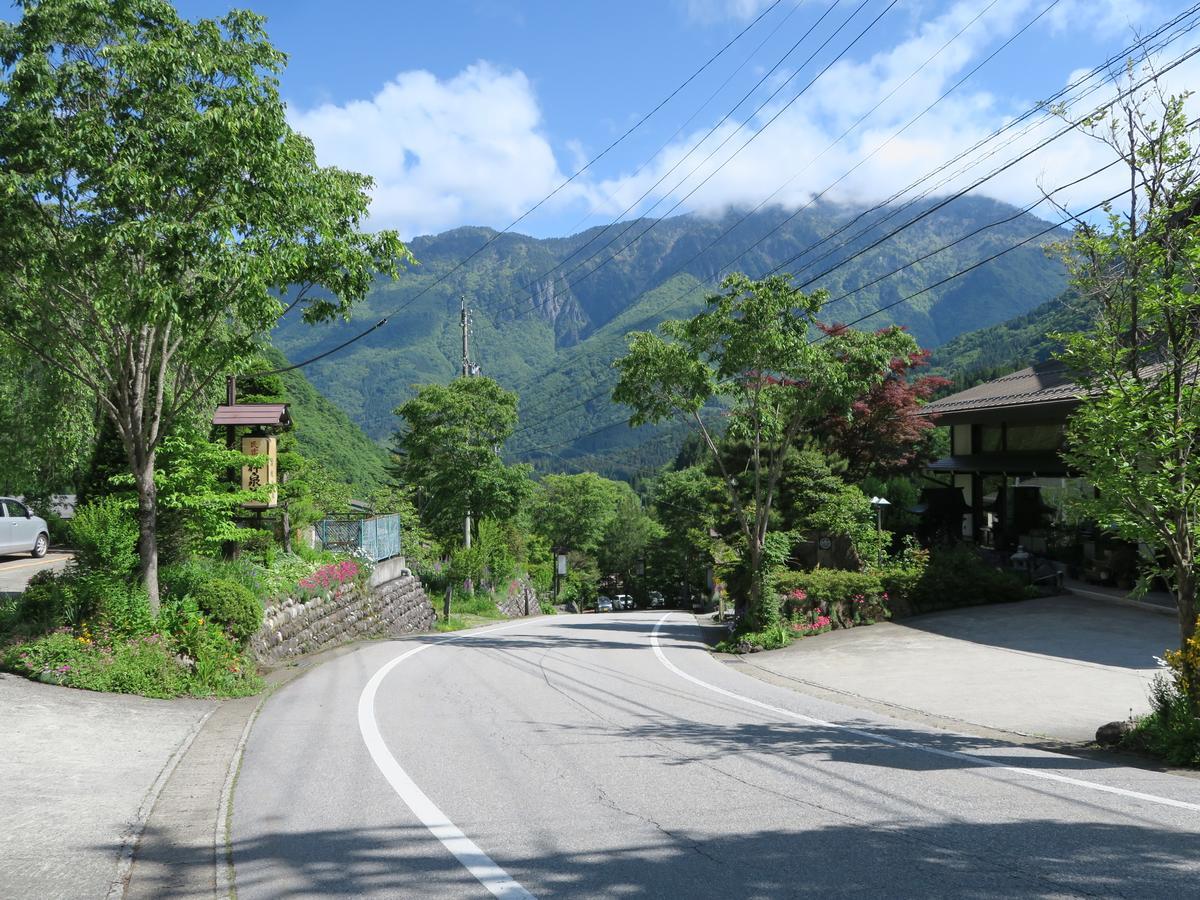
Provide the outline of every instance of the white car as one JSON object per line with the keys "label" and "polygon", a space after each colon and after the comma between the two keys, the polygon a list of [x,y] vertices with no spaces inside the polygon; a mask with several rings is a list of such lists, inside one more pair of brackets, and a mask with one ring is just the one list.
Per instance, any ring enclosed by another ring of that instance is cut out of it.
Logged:
{"label": "white car", "polygon": [[617,609],[632,609],[636,606],[632,596],[625,594],[617,594],[614,600],[614,604]]}
{"label": "white car", "polygon": [[25,504],[13,498],[0,497],[0,554],[31,553],[36,559],[45,556],[49,545],[48,525],[44,519],[33,515]]}

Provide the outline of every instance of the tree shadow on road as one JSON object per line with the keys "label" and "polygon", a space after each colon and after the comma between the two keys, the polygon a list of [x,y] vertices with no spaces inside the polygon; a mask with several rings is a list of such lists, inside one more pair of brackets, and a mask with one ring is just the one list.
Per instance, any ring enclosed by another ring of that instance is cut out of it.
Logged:
{"label": "tree shadow on road", "polygon": [[[1054,897],[1078,893],[1090,896],[1193,897],[1200,874],[1200,836],[1139,823],[1119,825],[1048,819],[983,824],[963,821],[805,824],[807,810],[798,806],[793,828],[747,829],[743,810],[719,835],[699,829],[668,831],[644,826],[622,834],[596,834],[585,852],[565,852],[562,844],[580,844],[580,834],[548,834],[532,822],[518,835],[495,832],[498,847],[474,836],[499,865],[538,897],[633,897],[660,898],[845,896],[993,898],[1017,896]],[[312,830],[234,841],[237,888],[240,899],[345,896],[406,898],[487,896],[484,890],[424,828],[414,825],[380,829]],[[213,867],[213,848],[159,848],[151,834],[135,874],[132,896],[175,896],[188,876],[205,879]],[[504,846],[522,848],[506,854]]]}

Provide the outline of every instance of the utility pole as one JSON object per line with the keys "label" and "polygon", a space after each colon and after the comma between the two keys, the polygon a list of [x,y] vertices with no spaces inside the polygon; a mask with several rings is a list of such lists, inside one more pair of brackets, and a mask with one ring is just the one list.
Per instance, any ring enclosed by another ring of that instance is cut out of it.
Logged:
{"label": "utility pole", "polygon": [[[461,299],[461,315],[460,319],[462,336],[462,377],[470,377],[473,373],[469,353],[469,334],[470,318],[465,295]],[[472,519],[469,509],[464,520],[464,546],[469,549],[472,544]]]}

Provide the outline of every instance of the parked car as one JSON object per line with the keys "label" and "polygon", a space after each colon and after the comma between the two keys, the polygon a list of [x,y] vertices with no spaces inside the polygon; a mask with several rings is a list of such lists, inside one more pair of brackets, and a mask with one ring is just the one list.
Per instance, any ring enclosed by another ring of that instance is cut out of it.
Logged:
{"label": "parked car", "polygon": [[612,599],[604,595],[598,595],[596,602],[596,609],[597,613],[604,612],[610,612],[614,611],[614,604]]}
{"label": "parked car", "polygon": [[618,594],[615,598],[614,603],[615,607],[622,610],[627,609],[632,609],[636,606],[633,597],[627,594]]}
{"label": "parked car", "polygon": [[649,605],[651,609],[665,608],[666,603],[664,595],[658,591],[649,591]]}
{"label": "parked car", "polygon": [[0,553],[31,553],[36,559],[45,556],[49,545],[49,529],[46,521],[40,517],[33,515],[25,504],[13,498],[0,497]]}

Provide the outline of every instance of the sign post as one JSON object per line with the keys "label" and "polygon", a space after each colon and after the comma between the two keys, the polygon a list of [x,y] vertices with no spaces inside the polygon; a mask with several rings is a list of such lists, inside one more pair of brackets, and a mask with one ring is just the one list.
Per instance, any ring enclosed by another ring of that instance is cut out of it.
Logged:
{"label": "sign post", "polygon": [[243,504],[247,509],[260,510],[278,507],[277,450],[277,439],[273,436],[247,436],[242,439],[242,451],[246,456],[266,457],[265,461],[244,466],[242,470],[242,489],[246,491],[256,490],[266,486],[270,488],[266,502],[258,501],[249,501]]}

